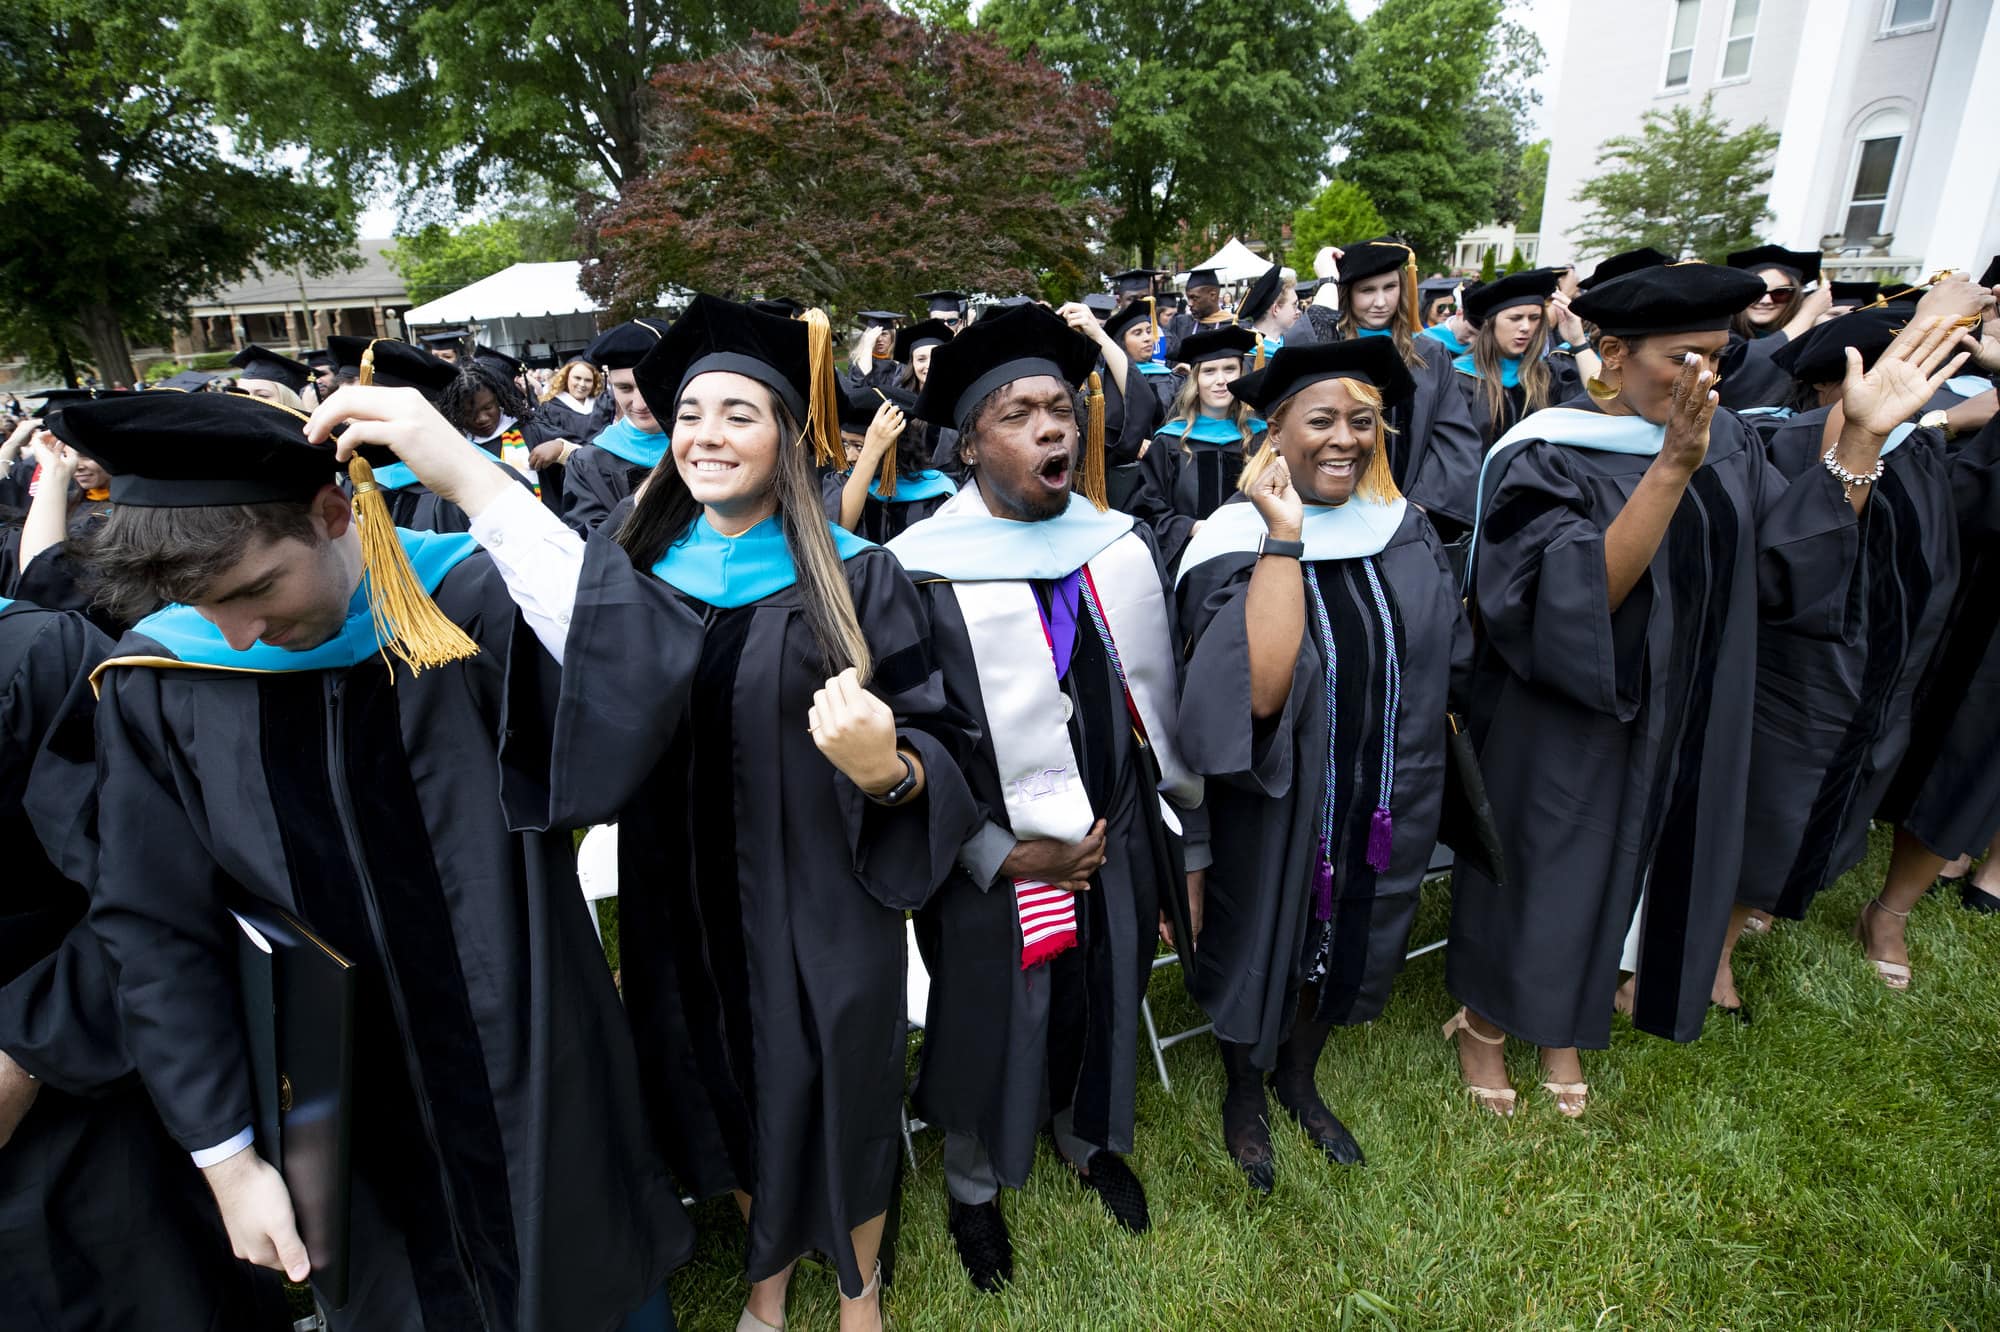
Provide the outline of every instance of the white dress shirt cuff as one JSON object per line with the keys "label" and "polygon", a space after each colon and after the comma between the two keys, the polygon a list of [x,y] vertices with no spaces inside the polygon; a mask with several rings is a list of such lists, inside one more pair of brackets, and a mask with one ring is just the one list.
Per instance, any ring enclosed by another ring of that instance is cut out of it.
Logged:
{"label": "white dress shirt cuff", "polygon": [[193,1164],[202,1169],[221,1163],[254,1144],[254,1129],[247,1127],[222,1143],[191,1153]]}

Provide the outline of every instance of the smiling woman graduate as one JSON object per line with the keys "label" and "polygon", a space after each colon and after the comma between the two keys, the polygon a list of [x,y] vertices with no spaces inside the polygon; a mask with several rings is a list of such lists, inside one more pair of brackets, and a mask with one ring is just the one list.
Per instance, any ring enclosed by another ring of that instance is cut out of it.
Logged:
{"label": "smiling woman graduate", "polygon": [[1212,854],[1198,943],[1189,970],[1191,991],[1212,1019],[1228,1081],[1223,1107],[1225,1145],[1256,1191],[1270,1192],[1275,1178],[1263,1080],[1266,1073],[1280,1104],[1331,1161],[1359,1164],[1361,1149],[1318,1095],[1313,1074],[1331,1029],[1379,1016],[1399,970],[1440,817],[1448,685],[1469,660],[1469,636],[1442,545],[1422,513],[1397,493],[1386,462],[1385,416],[1415,385],[1392,343],[1360,339],[1288,347],[1232,389],[1270,421],[1266,444],[1242,475],[1243,496],[1221,507],[1194,537],[1183,559],[1176,591],[1188,660],[1178,736],[1188,764],[1208,778]]}
{"label": "smiling woman graduate", "polygon": [[[892,555],[827,523],[815,469],[838,459],[837,390],[824,315],[788,319],[701,294],[632,370],[639,393],[662,409],[666,452],[615,536],[601,529],[585,544],[524,495],[502,494],[474,525],[508,579],[542,609],[529,619],[564,666],[552,761],[535,821],[557,827],[618,817],[623,987],[659,1144],[685,1189],[702,1198],[733,1192],[748,1220],[746,1327],[782,1326],[788,1282],[798,1258],[817,1252],[837,1270],[842,1297],[874,1311],[884,1225],[894,1197],[904,1050],[904,911],[926,902],[973,825],[974,812],[952,754],[961,741],[931,656],[922,602]],[[689,695],[661,698],[655,662],[684,650],[693,626],[698,656]]]}

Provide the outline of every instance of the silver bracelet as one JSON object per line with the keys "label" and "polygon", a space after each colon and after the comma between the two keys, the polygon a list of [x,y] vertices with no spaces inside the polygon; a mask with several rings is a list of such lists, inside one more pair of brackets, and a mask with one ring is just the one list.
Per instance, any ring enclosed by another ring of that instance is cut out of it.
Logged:
{"label": "silver bracelet", "polygon": [[1852,473],[1836,460],[1837,442],[1823,454],[1822,461],[1827,470],[1843,485],[1844,493],[1850,493],[1856,486],[1868,486],[1880,480],[1885,471],[1886,460],[1879,456],[1872,470],[1866,474]]}

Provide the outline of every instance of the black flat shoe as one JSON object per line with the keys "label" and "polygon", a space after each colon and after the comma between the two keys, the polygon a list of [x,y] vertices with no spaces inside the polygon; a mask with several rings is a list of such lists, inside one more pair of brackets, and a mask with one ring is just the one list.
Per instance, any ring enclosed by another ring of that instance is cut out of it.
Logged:
{"label": "black flat shoe", "polygon": [[1133,1234],[1145,1233],[1150,1227],[1150,1216],[1143,1185],[1121,1158],[1107,1151],[1097,1151],[1089,1157],[1087,1174],[1080,1169],[1072,1170],[1079,1183],[1097,1194],[1113,1220]]}
{"label": "black flat shoe", "polygon": [[1728,1006],[1712,1001],[1710,1006],[1711,1010],[1725,1015],[1733,1019],[1741,1025],[1747,1027],[1752,1024],[1752,1019],[1747,1006],[1740,1003],[1735,1007]]}
{"label": "black flat shoe", "polygon": [[1966,909],[1983,914],[2000,914],[2000,898],[1976,886],[1969,877],[1959,882],[1961,905]]}
{"label": "black flat shoe", "polygon": [[948,1227],[959,1256],[975,1289],[994,1294],[1011,1281],[1013,1274],[1013,1253],[1008,1229],[997,1200],[971,1206],[950,1198],[948,1208]]}

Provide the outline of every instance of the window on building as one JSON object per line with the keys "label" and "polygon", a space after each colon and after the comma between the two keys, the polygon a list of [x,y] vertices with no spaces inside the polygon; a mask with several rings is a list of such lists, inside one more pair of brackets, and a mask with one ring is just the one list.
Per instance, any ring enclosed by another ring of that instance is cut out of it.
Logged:
{"label": "window on building", "polygon": [[1722,80],[1733,80],[1746,78],[1750,75],[1752,51],[1761,0],[1734,0],[1723,45],[1721,68],[1718,78]]}
{"label": "window on building", "polygon": [[1929,26],[1934,20],[1937,7],[1937,0],[1886,0],[1883,21],[1883,32],[1888,33],[1919,29]]}
{"label": "window on building", "polygon": [[1701,0],[1674,0],[1665,73],[1663,85],[1668,90],[1688,88],[1690,79]]}
{"label": "window on building", "polygon": [[1887,210],[1899,160],[1901,146],[1908,127],[1907,117],[1899,112],[1883,112],[1865,122],[1857,136],[1852,175],[1842,232],[1845,243],[1852,245],[1864,244],[1868,237],[1886,232]]}

